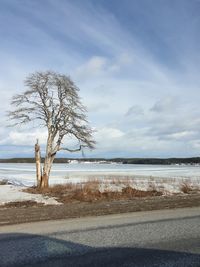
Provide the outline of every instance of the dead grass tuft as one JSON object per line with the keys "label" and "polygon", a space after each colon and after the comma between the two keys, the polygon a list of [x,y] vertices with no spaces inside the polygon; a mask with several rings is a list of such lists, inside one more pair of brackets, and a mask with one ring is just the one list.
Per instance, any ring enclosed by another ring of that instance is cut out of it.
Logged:
{"label": "dead grass tuft", "polygon": [[189,194],[193,192],[194,190],[191,185],[191,184],[187,182],[183,182],[180,187],[180,191],[184,193],[185,194]]}
{"label": "dead grass tuft", "polygon": [[109,182],[110,185],[121,186],[131,186],[129,185],[133,184],[133,180],[132,180],[128,177],[124,177],[123,179],[115,178],[114,178],[110,181]]}

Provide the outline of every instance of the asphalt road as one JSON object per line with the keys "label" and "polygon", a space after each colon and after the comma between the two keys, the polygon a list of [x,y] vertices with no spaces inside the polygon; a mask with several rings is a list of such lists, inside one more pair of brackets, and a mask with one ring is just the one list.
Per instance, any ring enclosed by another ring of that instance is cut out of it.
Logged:
{"label": "asphalt road", "polygon": [[54,266],[58,267],[65,266],[89,266],[93,267],[98,266],[128,266],[149,267],[153,266],[166,267],[183,266],[192,267],[200,267],[200,208],[189,208],[183,209],[130,213],[126,214],[91,217],[76,219],[31,223],[0,227],[0,267],[11,266],[27,266],[31,267],[40,266]]}

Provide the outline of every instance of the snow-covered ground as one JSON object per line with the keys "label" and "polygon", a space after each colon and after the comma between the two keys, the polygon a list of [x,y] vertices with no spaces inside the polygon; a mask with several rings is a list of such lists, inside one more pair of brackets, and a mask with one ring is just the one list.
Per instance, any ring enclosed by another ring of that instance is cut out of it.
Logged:
{"label": "snow-covered ground", "polygon": [[[180,193],[181,185],[185,183],[194,188],[200,188],[200,166],[178,166],[146,165],[133,165],[111,164],[68,164],[55,164],[50,180],[50,185],[56,184],[75,183],[80,183],[85,182],[88,180],[98,179],[102,183],[101,190],[119,190],[123,187],[129,185],[137,189],[146,190],[154,188],[161,191],[165,194]],[[35,195],[22,192],[23,188],[35,185],[35,164],[0,164],[0,181],[4,179],[8,181],[9,185],[0,185],[0,205],[13,201],[18,201],[31,200],[47,204],[56,204],[55,199],[51,199],[39,195]]]}
{"label": "snow-covered ground", "polygon": [[0,205],[11,202],[26,201],[34,201],[38,203],[42,203],[46,205],[53,205],[60,204],[53,198],[46,197],[39,194],[32,194],[23,192],[21,191],[25,188],[21,186],[9,185],[0,185]]}

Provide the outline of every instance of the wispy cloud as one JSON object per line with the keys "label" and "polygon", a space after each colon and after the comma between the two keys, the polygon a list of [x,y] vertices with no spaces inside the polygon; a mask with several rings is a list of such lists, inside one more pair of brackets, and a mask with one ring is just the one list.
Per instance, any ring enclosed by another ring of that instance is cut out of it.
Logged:
{"label": "wispy cloud", "polygon": [[[0,69],[0,122],[3,128],[0,132],[1,146],[4,149],[10,145],[14,146],[13,155],[20,154],[23,140],[28,140],[24,155],[30,155],[29,145],[34,145],[34,139],[39,136],[43,144],[45,139],[45,130],[38,131],[33,128],[31,132],[27,129],[6,129],[5,110],[9,110],[9,100],[13,94],[23,90],[23,80],[28,73],[37,70],[52,69],[69,74],[81,89],[80,93],[84,103],[88,106],[89,116],[92,126],[96,128],[97,150],[87,155],[118,156],[144,156],[197,155],[200,144],[199,139],[200,131],[199,122],[200,80],[199,76],[200,60],[198,44],[200,40],[199,30],[200,26],[199,14],[200,8],[200,2],[195,0],[156,1],[95,1],[91,0],[59,1],[48,0],[42,1],[32,1],[2,0],[0,14],[1,34],[0,53],[1,60]],[[0,157],[13,154],[5,150]]]}

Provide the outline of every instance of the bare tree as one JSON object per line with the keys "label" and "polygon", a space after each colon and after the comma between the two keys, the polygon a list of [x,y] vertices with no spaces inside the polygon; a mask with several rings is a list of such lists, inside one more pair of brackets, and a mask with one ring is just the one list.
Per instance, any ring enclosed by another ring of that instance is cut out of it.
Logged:
{"label": "bare tree", "polygon": [[[82,104],[78,94],[79,90],[78,88],[69,77],[52,71],[48,71],[46,72],[36,72],[28,76],[25,81],[26,91],[13,97],[11,104],[14,108],[8,115],[10,119],[15,121],[14,125],[28,123],[32,121],[41,121],[41,125],[47,128],[48,132],[44,165],[41,176],[40,187],[48,187],[48,183],[51,169],[54,159],[58,151],[65,150],[71,152],[81,151],[84,147],[93,149],[95,144],[92,135],[92,130],[87,122],[86,109]],[[77,140],[78,143],[75,149],[63,146],[63,138],[67,136]],[[38,173],[36,177],[40,177]]]}

